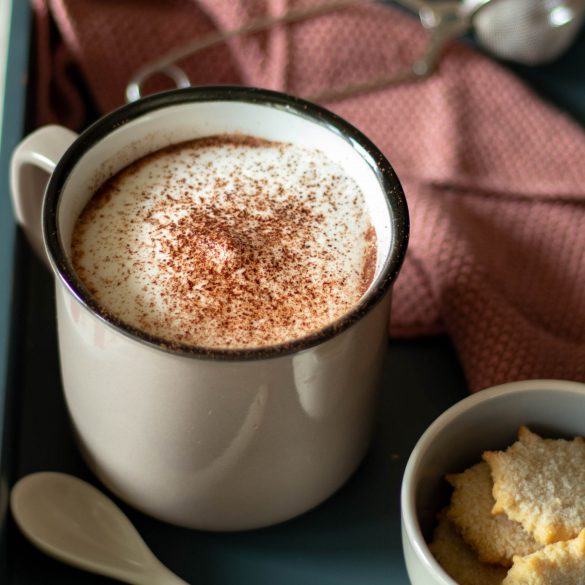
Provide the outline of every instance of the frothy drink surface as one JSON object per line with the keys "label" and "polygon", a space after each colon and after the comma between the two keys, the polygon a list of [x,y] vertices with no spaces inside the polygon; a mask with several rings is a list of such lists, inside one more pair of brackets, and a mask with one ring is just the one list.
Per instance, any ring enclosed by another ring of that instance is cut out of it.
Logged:
{"label": "frothy drink surface", "polygon": [[360,188],[340,167],[319,151],[240,135],[220,135],[179,144],[143,157],[107,181],[94,195],[75,224],[72,249],[74,267],[85,286],[108,313],[145,332],[178,343],[209,348],[250,348],[286,342],[320,329],[353,308],[372,281],[376,257],[375,236]]}

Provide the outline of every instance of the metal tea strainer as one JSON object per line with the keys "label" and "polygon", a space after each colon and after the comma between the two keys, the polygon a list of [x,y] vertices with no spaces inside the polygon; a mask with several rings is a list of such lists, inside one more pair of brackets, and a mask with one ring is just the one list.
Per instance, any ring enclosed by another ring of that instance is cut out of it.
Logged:
{"label": "metal tea strainer", "polygon": [[[448,42],[469,32],[473,33],[478,44],[494,56],[507,60],[530,65],[551,61],[567,49],[577,34],[585,16],[585,0],[439,0],[435,1],[417,0],[391,0],[396,4],[418,15],[421,24],[428,33],[428,42],[423,55],[402,73],[370,79],[362,83],[331,89],[318,94],[304,97],[314,101],[333,101],[353,95],[377,90],[393,84],[425,78],[435,70],[444,48]],[[126,90],[127,101],[140,99],[145,81],[155,74],[163,74],[172,79],[178,88],[191,85],[188,76],[178,63],[191,55],[235,37],[265,31],[276,25],[297,22],[374,0],[331,0],[300,8],[294,8],[276,17],[259,17],[236,29],[217,31],[173,50],[141,67],[130,80]]]}

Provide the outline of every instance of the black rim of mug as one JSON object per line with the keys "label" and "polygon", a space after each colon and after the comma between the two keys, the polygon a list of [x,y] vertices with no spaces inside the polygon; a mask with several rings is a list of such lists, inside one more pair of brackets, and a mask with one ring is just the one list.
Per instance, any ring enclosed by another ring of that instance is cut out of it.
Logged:
{"label": "black rim of mug", "polygon": [[[222,360],[255,360],[276,357],[305,350],[336,336],[366,315],[382,298],[396,280],[405,256],[409,237],[409,214],[402,187],[390,163],[377,147],[362,133],[339,116],[320,106],[290,95],[269,90],[239,86],[199,86],[158,93],[121,107],[92,124],[72,144],[58,163],[49,181],[43,207],[43,231],[50,262],[64,284],[83,306],[111,327],[137,341],[168,352],[186,356]],[[186,103],[210,101],[241,102],[283,109],[289,113],[310,119],[342,137],[356,148],[375,173],[386,199],[392,223],[391,247],[381,271],[368,292],[352,310],[324,328],[303,337],[276,345],[238,349],[208,348],[176,343],[144,332],[107,313],[96,301],[80,280],[68,259],[59,234],[58,215],[59,203],[67,178],[81,158],[97,143],[113,131],[152,111]]]}

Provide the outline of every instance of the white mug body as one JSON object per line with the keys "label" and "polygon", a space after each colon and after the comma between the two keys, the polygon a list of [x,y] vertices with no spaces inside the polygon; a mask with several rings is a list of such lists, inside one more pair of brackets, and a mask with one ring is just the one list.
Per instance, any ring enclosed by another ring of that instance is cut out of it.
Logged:
{"label": "white mug body", "polygon": [[[281,94],[259,90],[223,87],[180,90],[148,98],[105,117],[72,142],[54,168],[37,162],[52,131],[68,142],[62,128],[31,136],[16,152],[13,161],[13,191],[18,218],[37,251],[43,244],[48,262],[55,274],[59,346],[64,392],[75,435],[85,460],[100,480],[123,500],[150,515],[178,525],[209,530],[242,530],[273,524],[305,512],[335,492],[355,470],[368,447],[386,346],[391,290],[405,253],[408,236],[408,215],[400,185],[387,161],[358,131],[326,110]],[[263,349],[218,350],[172,346],[123,324],[103,311],[78,279],[71,265],[71,239],[75,220],[100,183],[131,162],[170,143],[233,131],[318,148],[345,166],[364,191],[377,236],[378,256],[374,281],[354,311],[328,327],[298,340]],[[44,199],[41,239],[35,229],[34,204],[23,204],[23,185],[33,188],[29,174],[33,165],[52,173]]]}
{"label": "white mug body", "polygon": [[379,303],[366,317],[334,338],[301,352],[258,361],[221,361],[190,358],[154,349],[113,330],[80,305],[62,285],[57,285],[58,328],[64,390],[77,441],[90,468],[116,495],[152,516],[175,524],[213,530],[236,530],[265,526],[290,518],[310,509],[334,492],[356,469],[368,446],[379,384],[379,374],[386,349],[388,302]]}

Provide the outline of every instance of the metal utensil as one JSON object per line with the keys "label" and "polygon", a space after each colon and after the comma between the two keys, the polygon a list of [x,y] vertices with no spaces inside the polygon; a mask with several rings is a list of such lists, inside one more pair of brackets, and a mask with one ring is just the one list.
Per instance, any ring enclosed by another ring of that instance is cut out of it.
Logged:
{"label": "metal utensil", "polygon": [[[422,25],[429,32],[429,39],[423,55],[404,71],[397,74],[382,76],[359,83],[329,89],[317,94],[303,97],[317,102],[338,100],[354,95],[374,91],[395,84],[422,79],[430,75],[436,67],[443,51],[448,42],[466,33],[470,28],[474,14],[494,0],[476,0],[472,6],[467,6],[458,1],[445,1],[431,2],[423,0],[399,0],[395,3],[417,14]],[[215,32],[180,47],[172,50],[159,58],[144,65],[133,75],[126,89],[127,101],[132,102],[142,97],[142,89],[145,82],[154,74],[164,74],[173,80],[178,88],[191,86],[189,78],[178,62],[198,52],[229,40],[235,37],[265,31],[277,25],[297,22],[347,8],[370,0],[332,0],[307,7],[294,8],[277,17],[261,17],[252,20],[240,28]]]}

